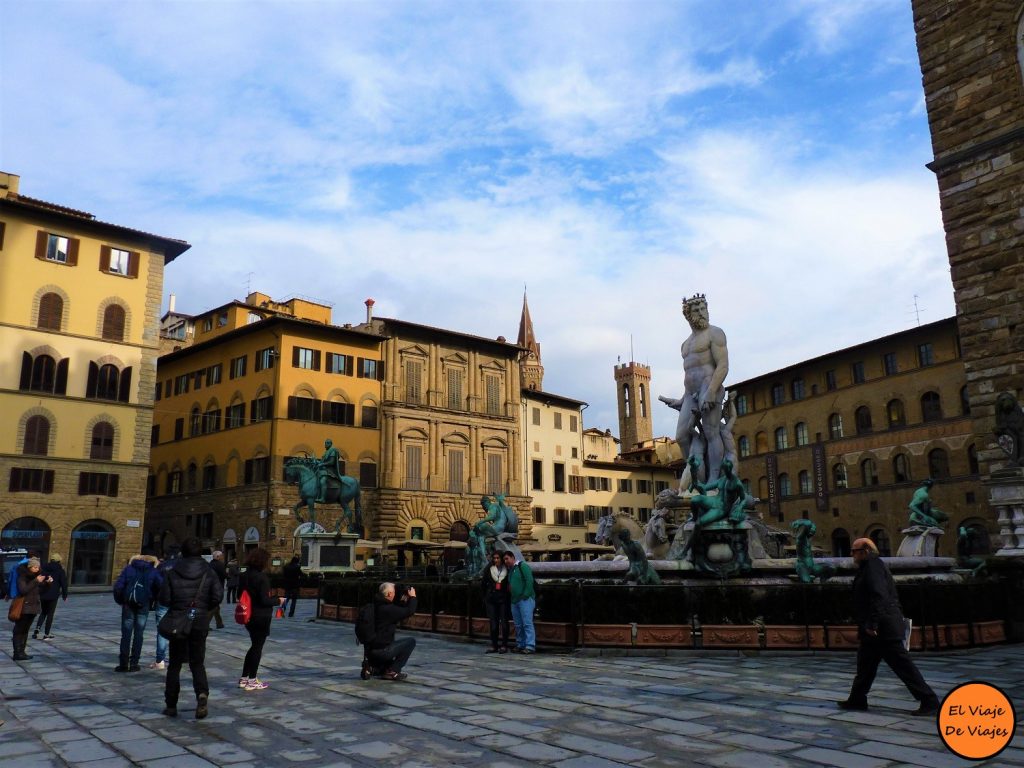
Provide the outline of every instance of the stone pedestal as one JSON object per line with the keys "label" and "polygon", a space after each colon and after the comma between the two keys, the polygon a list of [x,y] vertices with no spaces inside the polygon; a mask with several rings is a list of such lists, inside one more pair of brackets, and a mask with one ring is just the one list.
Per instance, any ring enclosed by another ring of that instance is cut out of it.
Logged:
{"label": "stone pedestal", "polygon": [[997,516],[1000,529],[1001,546],[995,555],[999,556],[1024,557],[1024,468],[1014,467],[995,471],[984,483],[989,489],[989,504]]}
{"label": "stone pedestal", "polygon": [[300,564],[305,571],[325,573],[353,571],[355,545],[359,537],[355,534],[343,533],[337,534],[324,532],[322,528],[318,531],[311,528],[308,522],[296,530],[296,536],[300,539],[301,547]]}
{"label": "stone pedestal", "polygon": [[697,531],[693,520],[686,523],[677,534],[673,549],[679,544],[687,549],[685,555],[681,551],[678,560],[686,556],[692,563],[695,571],[712,574],[724,578],[743,575],[750,572],[752,565],[749,555],[749,534],[752,526],[746,520],[736,526],[725,520],[707,525]]}
{"label": "stone pedestal", "polygon": [[905,537],[898,548],[896,557],[936,557],[938,539],[944,532],[942,528],[923,526],[912,526],[902,531]]}

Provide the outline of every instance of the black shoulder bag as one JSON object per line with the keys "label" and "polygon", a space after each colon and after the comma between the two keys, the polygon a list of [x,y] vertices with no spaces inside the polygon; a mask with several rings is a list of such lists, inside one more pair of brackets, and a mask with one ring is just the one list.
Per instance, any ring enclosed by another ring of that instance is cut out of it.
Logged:
{"label": "black shoulder bag", "polygon": [[191,632],[196,615],[196,601],[201,594],[207,577],[210,571],[208,567],[201,579],[196,594],[188,609],[171,609],[159,622],[157,628],[159,634],[169,640],[179,640],[187,637]]}

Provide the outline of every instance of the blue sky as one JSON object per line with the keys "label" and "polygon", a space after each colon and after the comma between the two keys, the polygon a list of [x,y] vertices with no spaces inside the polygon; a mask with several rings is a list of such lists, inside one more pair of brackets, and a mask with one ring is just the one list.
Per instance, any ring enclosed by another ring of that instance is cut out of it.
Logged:
{"label": "blue sky", "polygon": [[[101,219],[186,240],[194,246],[167,269],[165,294],[176,293],[178,310],[194,313],[245,295],[248,286],[279,298],[301,294],[333,303],[335,323],[360,322],[369,296],[377,313],[486,336],[516,336],[525,283],[546,369],[545,390],[588,401],[585,425],[616,430],[612,367],[632,356],[653,366],[652,393],[678,396],[681,386],[680,342],[688,334],[679,300],[695,292],[707,293],[713,321],[728,335],[732,368],[726,384],[915,325],[915,294],[923,323],[954,314],[935,180],[923,165],[932,158],[909,3],[898,0],[731,2],[225,2],[214,2],[41,2],[0,4],[0,169],[22,175],[22,193],[90,211]],[[656,412],[655,433],[672,434],[675,411]]]}

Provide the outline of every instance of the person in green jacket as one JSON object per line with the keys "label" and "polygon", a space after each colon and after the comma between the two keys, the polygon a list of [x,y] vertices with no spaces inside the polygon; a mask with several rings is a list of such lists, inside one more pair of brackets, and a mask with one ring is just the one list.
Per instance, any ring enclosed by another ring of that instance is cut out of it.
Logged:
{"label": "person in green jacket", "polygon": [[512,652],[531,654],[536,651],[536,638],[533,617],[536,602],[533,573],[525,561],[516,562],[514,553],[506,551],[503,555],[504,562],[509,574],[508,579],[513,619],[515,624],[517,646]]}

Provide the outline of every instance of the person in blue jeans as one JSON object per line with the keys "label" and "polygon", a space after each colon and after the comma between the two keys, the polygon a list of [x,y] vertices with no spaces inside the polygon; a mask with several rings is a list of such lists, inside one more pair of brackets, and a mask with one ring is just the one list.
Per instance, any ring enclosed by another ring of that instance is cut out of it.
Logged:
{"label": "person in blue jeans", "polygon": [[[169,641],[158,632],[156,634],[156,660],[149,665],[149,669],[162,670],[166,669],[169,656]],[[156,567],[158,573],[161,577],[161,581],[166,578],[166,571],[173,567],[175,563],[171,560],[161,559]],[[154,618],[158,626],[160,621],[169,610],[169,606],[161,605],[158,600],[155,605],[155,613]]]}
{"label": "person in blue jeans", "polygon": [[533,573],[524,561],[516,562],[514,552],[504,552],[503,559],[509,574],[508,579],[512,613],[515,627],[516,645],[512,652],[531,654],[536,651],[536,637],[533,617],[536,604]]}
{"label": "person in blue jeans", "polygon": [[[163,578],[156,570],[157,558],[150,555],[136,555],[122,571],[115,583],[113,591],[115,600],[122,607],[121,628],[122,633],[119,654],[119,662],[115,672],[140,672],[140,662],[145,630],[151,606],[157,598]],[[144,586],[143,595],[136,597],[133,593],[133,587],[138,580],[142,580]]]}

